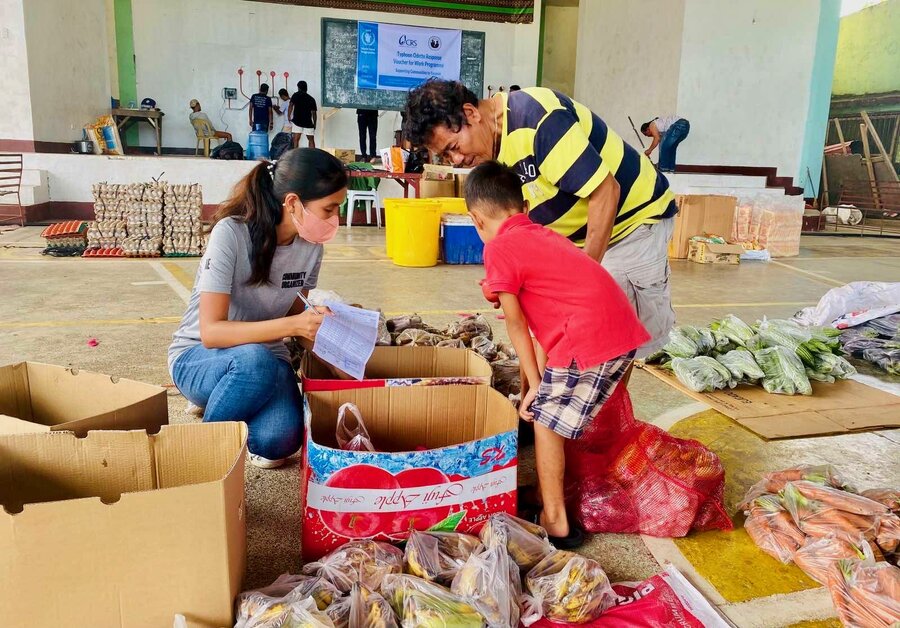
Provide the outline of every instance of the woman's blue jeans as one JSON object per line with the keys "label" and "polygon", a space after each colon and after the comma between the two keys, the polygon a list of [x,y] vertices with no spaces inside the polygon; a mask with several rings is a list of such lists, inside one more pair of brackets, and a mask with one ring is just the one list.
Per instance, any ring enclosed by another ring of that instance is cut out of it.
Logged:
{"label": "woman's blue jeans", "polygon": [[288,457],[300,449],[303,436],[303,405],[295,374],[289,363],[277,357],[263,344],[250,344],[222,349],[208,349],[199,344],[179,354],[173,365],[173,379],[176,386],[187,399],[196,405],[205,408],[203,422],[226,421],[245,421],[249,428],[248,448],[250,452],[272,460]]}
{"label": "woman's blue jeans", "polygon": [[688,121],[684,119],[680,119],[672,124],[663,136],[659,146],[659,155],[658,166],[661,171],[666,172],[674,172],[676,163],[676,154],[678,145],[688,136],[690,129],[690,125]]}

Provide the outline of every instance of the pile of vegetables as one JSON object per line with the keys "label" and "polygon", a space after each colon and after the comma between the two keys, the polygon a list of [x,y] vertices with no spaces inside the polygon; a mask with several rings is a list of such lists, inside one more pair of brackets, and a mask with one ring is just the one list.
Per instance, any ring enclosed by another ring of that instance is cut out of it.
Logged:
{"label": "pile of vegetables", "polygon": [[764,319],[751,326],[734,315],[729,315],[707,327],[681,326],[673,328],[669,334],[669,341],[660,352],[648,358],[648,362],[657,362],[672,370],[683,384],[692,390],[702,392],[734,387],[741,383],[761,385],[770,393],[811,395],[812,391],[810,380],[832,383],[838,379],[845,379],[855,374],[856,370],[842,355],[839,337],[841,331],[827,327],[804,327],[790,320]]}
{"label": "pile of vegetables", "polygon": [[900,312],[875,319],[861,325],[843,331],[840,340],[844,351],[856,358],[864,360],[872,364],[891,375],[900,375]]}
{"label": "pile of vegetables", "polygon": [[761,549],[786,565],[792,561],[812,578],[828,588],[839,617],[846,626],[889,627],[900,621],[900,571],[898,567],[900,538],[900,490],[877,488],[857,493],[841,479],[831,466],[804,466],[768,474],[748,491],[741,506],[746,515],[745,530]]}

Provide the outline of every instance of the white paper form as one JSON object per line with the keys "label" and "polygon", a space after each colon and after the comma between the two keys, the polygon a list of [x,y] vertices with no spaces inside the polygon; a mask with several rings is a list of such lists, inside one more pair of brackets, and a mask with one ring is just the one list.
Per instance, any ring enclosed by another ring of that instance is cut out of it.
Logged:
{"label": "white paper form", "polygon": [[313,349],[314,354],[358,380],[363,379],[367,363],[373,353],[378,333],[379,312],[361,309],[334,302],[325,303],[335,316],[325,316],[317,333]]}

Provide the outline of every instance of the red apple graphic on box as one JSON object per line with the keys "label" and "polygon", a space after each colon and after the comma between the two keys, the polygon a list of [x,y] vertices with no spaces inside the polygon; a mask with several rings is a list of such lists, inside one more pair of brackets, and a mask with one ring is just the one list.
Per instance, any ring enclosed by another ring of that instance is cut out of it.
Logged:
{"label": "red apple graphic on box", "polygon": [[[321,510],[320,515],[324,524],[334,533],[347,538],[368,538],[387,531],[393,521],[395,513],[381,513],[335,512]],[[324,485],[333,488],[354,489],[397,490],[402,486],[392,474],[376,466],[364,464],[358,464],[343,469],[333,474]]]}
{"label": "red apple graphic on box", "polygon": [[[390,529],[390,534],[394,536],[406,533],[412,529],[426,530],[445,519],[450,513],[450,506],[436,505],[436,508],[411,510],[393,513]],[[405,470],[394,476],[401,487],[408,489],[412,488],[439,485],[449,483],[450,479],[438,469],[425,467]]]}

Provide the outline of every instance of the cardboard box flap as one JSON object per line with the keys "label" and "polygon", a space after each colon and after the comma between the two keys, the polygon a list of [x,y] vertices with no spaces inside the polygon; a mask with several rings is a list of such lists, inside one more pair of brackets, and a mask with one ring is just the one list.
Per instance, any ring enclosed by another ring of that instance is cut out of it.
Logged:
{"label": "cardboard box flap", "polygon": [[51,430],[50,426],[43,425],[26,420],[0,414],[0,434],[44,433]]}
{"label": "cardboard box flap", "polygon": [[0,503],[8,512],[18,512],[26,504],[96,497],[108,503],[117,501],[122,493],[149,490],[155,488],[151,444],[144,432],[93,432],[83,439],[70,433],[60,432],[8,435],[0,436]]}
{"label": "cardboard box flap", "polygon": [[157,487],[161,489],[222,480],[232,469],[239,459],[238,455],[245,446],[248,434],[247,425],[241,422],[216,422],[202,424],[202,430],[195,424],[169,425],[163,426],[158,434],[152,438],[157,474]]}
{"label": "cardboard box flap", "polygon": [[722,244],[705,242],[704,244],[711,253],[718,254],[741,254],[745,251],[742,246],[733,244]]}
{"label": "cardboard box flap", "polygon": [[472,386],[438,386],[377,388],[308,393],[307,398],[312,416],[312,436],[315,442],[330,447],[336,447],[335,432],[338,410],[343,403],[348,402],[356,405],[377,448],[382,451],[412,451],[418,447],[439,448],[509,431],[517,428],[517,413],[507,399],[487,385]]}
{"label": "cardboard box flap", "polygon": [[[65,423],[91,418],[104,418],[109,425],[108,418],[116,413],[125,413],[129,407],[155,397],[165,402],[165,390],[160,387],[130,380],[116,378],[96,373],[46,364],[30,362],[14,364],[0,368],[0,413],[51,427]],[[77,431],[84,433],[86,429]]]}
{"label": "cardboard box flap", "polygon": [[812,381],[813,394],[809,396],[769,394],[760,386],[741,385],[736,388],[699,393],[691,390],[682,384],[672,372],[654,365],[643,367],[653,375],[686,394],[705,403],[761,436],[770,439],[832,434],[892,427],[900,427],[900,397],[853,380],[843,380],[830,384]]}
{"label": "cardboard box flap", "polygon": [[[427,347],[390,347],[382,346],[376,348],[367,364],[365,374],[365,379],[394,379],[444,377],[484,377],[491,378],[493,373],[490,364],[479,355],[466,349]],[[333,379],[334,376],[322,362],[312,354],[308,353],[302,367],[304,377],[311,379]]]}

